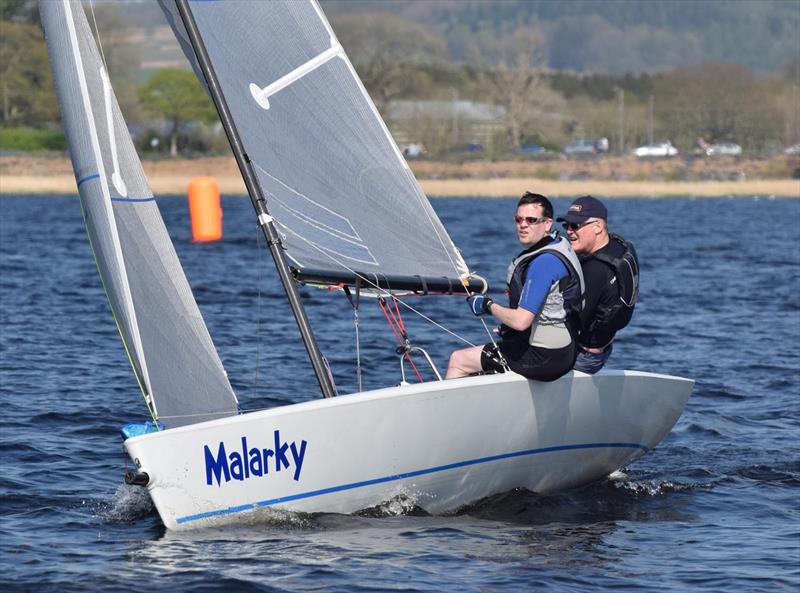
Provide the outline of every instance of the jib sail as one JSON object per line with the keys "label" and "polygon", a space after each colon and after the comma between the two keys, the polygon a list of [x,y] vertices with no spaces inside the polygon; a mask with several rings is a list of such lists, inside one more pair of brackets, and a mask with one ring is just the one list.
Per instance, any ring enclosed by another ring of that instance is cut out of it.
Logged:
{"label": "jib sail", "polygon": [[40,3],[40,12],[87,231],[102,281],[115,319],[135,373],[153,417],[169,428],[235,414],[237,410],[236,399],[181,267],[134,148],[80,2],[49,0]]}

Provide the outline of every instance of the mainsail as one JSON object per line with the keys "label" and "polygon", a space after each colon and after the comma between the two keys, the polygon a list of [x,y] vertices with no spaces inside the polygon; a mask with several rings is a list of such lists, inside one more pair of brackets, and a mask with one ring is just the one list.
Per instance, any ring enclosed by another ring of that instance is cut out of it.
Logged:
{"label": "mainsail", "polygon": [[86,226],[98,269],[126,350],[153,417],[168,427],[180,426],[238,413],[236,399],[182,269],[137,156],[80,2],[49,0],[40,3],[40,12]]}
{"label": "mainsail", "polygon": [[[263,195],[280,232],[285,250],[300,278],[329,283],[353,283],[354,273],[370,282],[403,280],[424,289],[434,278],[457,288],[469,270],[415,179],[315,0],[278,0],[267,2],[255,0],[234,2],[190,1],[191,12]],[[158,0],[197,73],[201,71],[174,0]]]}

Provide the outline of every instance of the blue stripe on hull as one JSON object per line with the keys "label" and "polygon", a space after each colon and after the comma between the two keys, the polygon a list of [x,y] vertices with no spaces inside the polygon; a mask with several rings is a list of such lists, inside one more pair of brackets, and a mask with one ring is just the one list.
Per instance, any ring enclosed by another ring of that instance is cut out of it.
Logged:
{"label": "blue stripe on hull", "polygon": [[640,449],[647,452],[649,447],[634,443],[592,443],[586,444],[568,445],[526,450],[475,459],[394,475],[321,489],[237,506],[219,510],[205,512],[176,519],[178,524],[251,510],[258,507],[267,507],[282,503],[348,490],[434,473],[445,471],[462,467],[492,462],[505,459],[570,450],[616,448]]}

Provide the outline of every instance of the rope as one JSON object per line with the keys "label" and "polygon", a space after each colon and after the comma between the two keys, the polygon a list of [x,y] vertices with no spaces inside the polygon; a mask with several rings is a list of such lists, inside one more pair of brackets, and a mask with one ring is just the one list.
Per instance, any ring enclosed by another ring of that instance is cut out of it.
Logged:
{"label": "rope", "polygon": [[388,324],[392,330],[398,342],[402,345],[403,341],[402,331],[398,326],[397,328],[394,322],[393,323],[393,318],[390,318],[390,314],[394,314],[389,310],[388,312],[383,297],[380,297],[378,301],[381,309],[386,319]]}
{"label": "rope", "polygon": [[492,332],[489,328],[484,318],[482,316],[480,319],[483,326],[494,348],[499,352],[499,349],[497,348],[497,344],[494,339],[494,337]]}
{"label": "rope", "polygon": [[396,325],[400,333],[404,339],[408,339],[407,332],[398,307],[396,298],[393,298],[394,310],[392,310],[389,306],[385,305],[385,300],[383,305],[387,310],[391,314],[392,320]]}
{"label": "rope", "polygon": [[403,352],[420,383],[424,382],[421,375],[411,357],[408,348],[409,341],[408,336],[398,305],[398,299],[392,297],[395,309],[395,312],[387,305],[384,298],[380,297],[378,300],[379,305]]}

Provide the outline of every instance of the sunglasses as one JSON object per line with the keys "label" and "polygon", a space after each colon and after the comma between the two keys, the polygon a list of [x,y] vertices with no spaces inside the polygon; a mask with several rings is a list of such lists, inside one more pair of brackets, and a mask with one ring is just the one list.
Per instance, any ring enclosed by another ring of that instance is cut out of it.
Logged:
{"label": "sunglasses", "polygon": [[529,225],[533,225],[544,222],[549,219],[546,217],[521,216],[520,216],[516,216],[514,217],[516,224],[520,224],[524,221]]}
{"label": "sunglasses", "polygon": [[588,220],[581,223],[567,222],[562,223],[562,225],[565,230],[576,231],[592,223],[597,222],[597,220]]}

